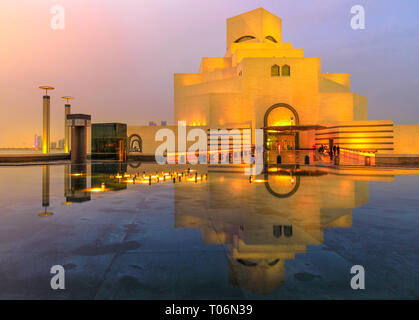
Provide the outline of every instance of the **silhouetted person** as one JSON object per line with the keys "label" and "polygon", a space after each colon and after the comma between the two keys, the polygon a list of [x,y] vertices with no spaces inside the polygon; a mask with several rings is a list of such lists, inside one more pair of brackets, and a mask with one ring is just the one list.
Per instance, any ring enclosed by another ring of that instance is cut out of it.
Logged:
{"label": "silhouetted person", "polygon": [[340,152],[340,148],[341,147],[337,146],[337,153],[339,156]]}
{"label": "silhouetted person", "polygon": [[336,146],[334,145],[332,149],[333,149],[333,153],[335,156],[336,152]]}

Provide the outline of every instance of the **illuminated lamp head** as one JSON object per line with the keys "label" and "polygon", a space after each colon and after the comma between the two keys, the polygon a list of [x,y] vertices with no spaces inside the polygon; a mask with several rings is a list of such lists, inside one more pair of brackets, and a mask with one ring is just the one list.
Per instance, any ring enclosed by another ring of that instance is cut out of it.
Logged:
{"label": "illuminated lamp head", "polygon": [[48,95],[48,90],[53,90],[56,88],[49,86],[40,86],[39,88],[43,90],[45,90],[46,94],[45,92],[45,95]]}

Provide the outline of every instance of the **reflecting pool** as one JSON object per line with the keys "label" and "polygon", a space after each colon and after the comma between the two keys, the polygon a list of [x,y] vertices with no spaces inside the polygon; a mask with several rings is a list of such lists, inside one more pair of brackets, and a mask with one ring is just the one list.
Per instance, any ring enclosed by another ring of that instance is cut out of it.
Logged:
{"label": "reflecting pool", "polygon": [[[74,166],[67,164],[28,166],[0,166],[0,299],[324,299],[419,298],[419,192],[419,176],[416,170],[357,169],[343,169],[297,166],[271,167],[268,172],[251,178],[243,174],[243,168],[231,166],[164,166],[138,162],[129,164],[103,163]],[[62,265],[65,270],[65,290],[51,290],[50,282],[54,275],[49,272],[54,265]],[[352,290],[350,268],[361,264],[365,270],[365,290]]]}

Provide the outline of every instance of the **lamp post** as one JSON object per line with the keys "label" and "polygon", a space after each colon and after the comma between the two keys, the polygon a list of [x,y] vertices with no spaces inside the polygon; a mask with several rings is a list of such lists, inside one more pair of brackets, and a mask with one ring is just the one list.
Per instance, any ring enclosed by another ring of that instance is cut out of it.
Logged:
{"label": "lamp post", "polygon": [[69,101],[74,99],[74,97],[69,96],[65,96],[61,98],[66,100],[65,108],[64,121],[64,128],[65,132],[64,139],[64,151],[65,153],[69,153],[70,149],[70,137],[71,133],[70,130],[71,130],[67,123],[67,114],[68,116],[71,112],[71,105],[69,102]]}
{"label": "lamp post", "polygon": [[43,139],[42,152],[46,154],[47,153],[49,153],[50,149],[50,97],[48,94],[48,90],[54,90],[54,87],[48,86],[40,86],[39,88],[43,90],[45,90],[45,94],[43,97]]}

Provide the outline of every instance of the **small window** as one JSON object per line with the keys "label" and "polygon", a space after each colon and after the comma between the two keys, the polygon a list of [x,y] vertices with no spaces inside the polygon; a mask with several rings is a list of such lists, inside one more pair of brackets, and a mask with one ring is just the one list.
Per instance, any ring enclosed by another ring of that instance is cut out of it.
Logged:
{"label": "small window", "polygon": [[254,39],[256,38],[253,36],[244,36],[242,37],[241,37],[234,42],[237,43],[238,43]]}
{"label": "small window", "polygon": [[291,237],[293,233],[292,225],[284,225],[284,233],[285,237]]}
{"label": "small window", "polygon": [[282,76],[290,76],[290,66],[288,65],[283,65],[282,68]]}
{"label": "small window", "polygon": [[273,41],[271,42],[277,43],[276,39],[271,36],[266,36],[265,38],[268,40]]}
{"label": "small window", "polygon": [[271,76],[280,76],[280,67],[277,65],[275,65],[271,67]]}

